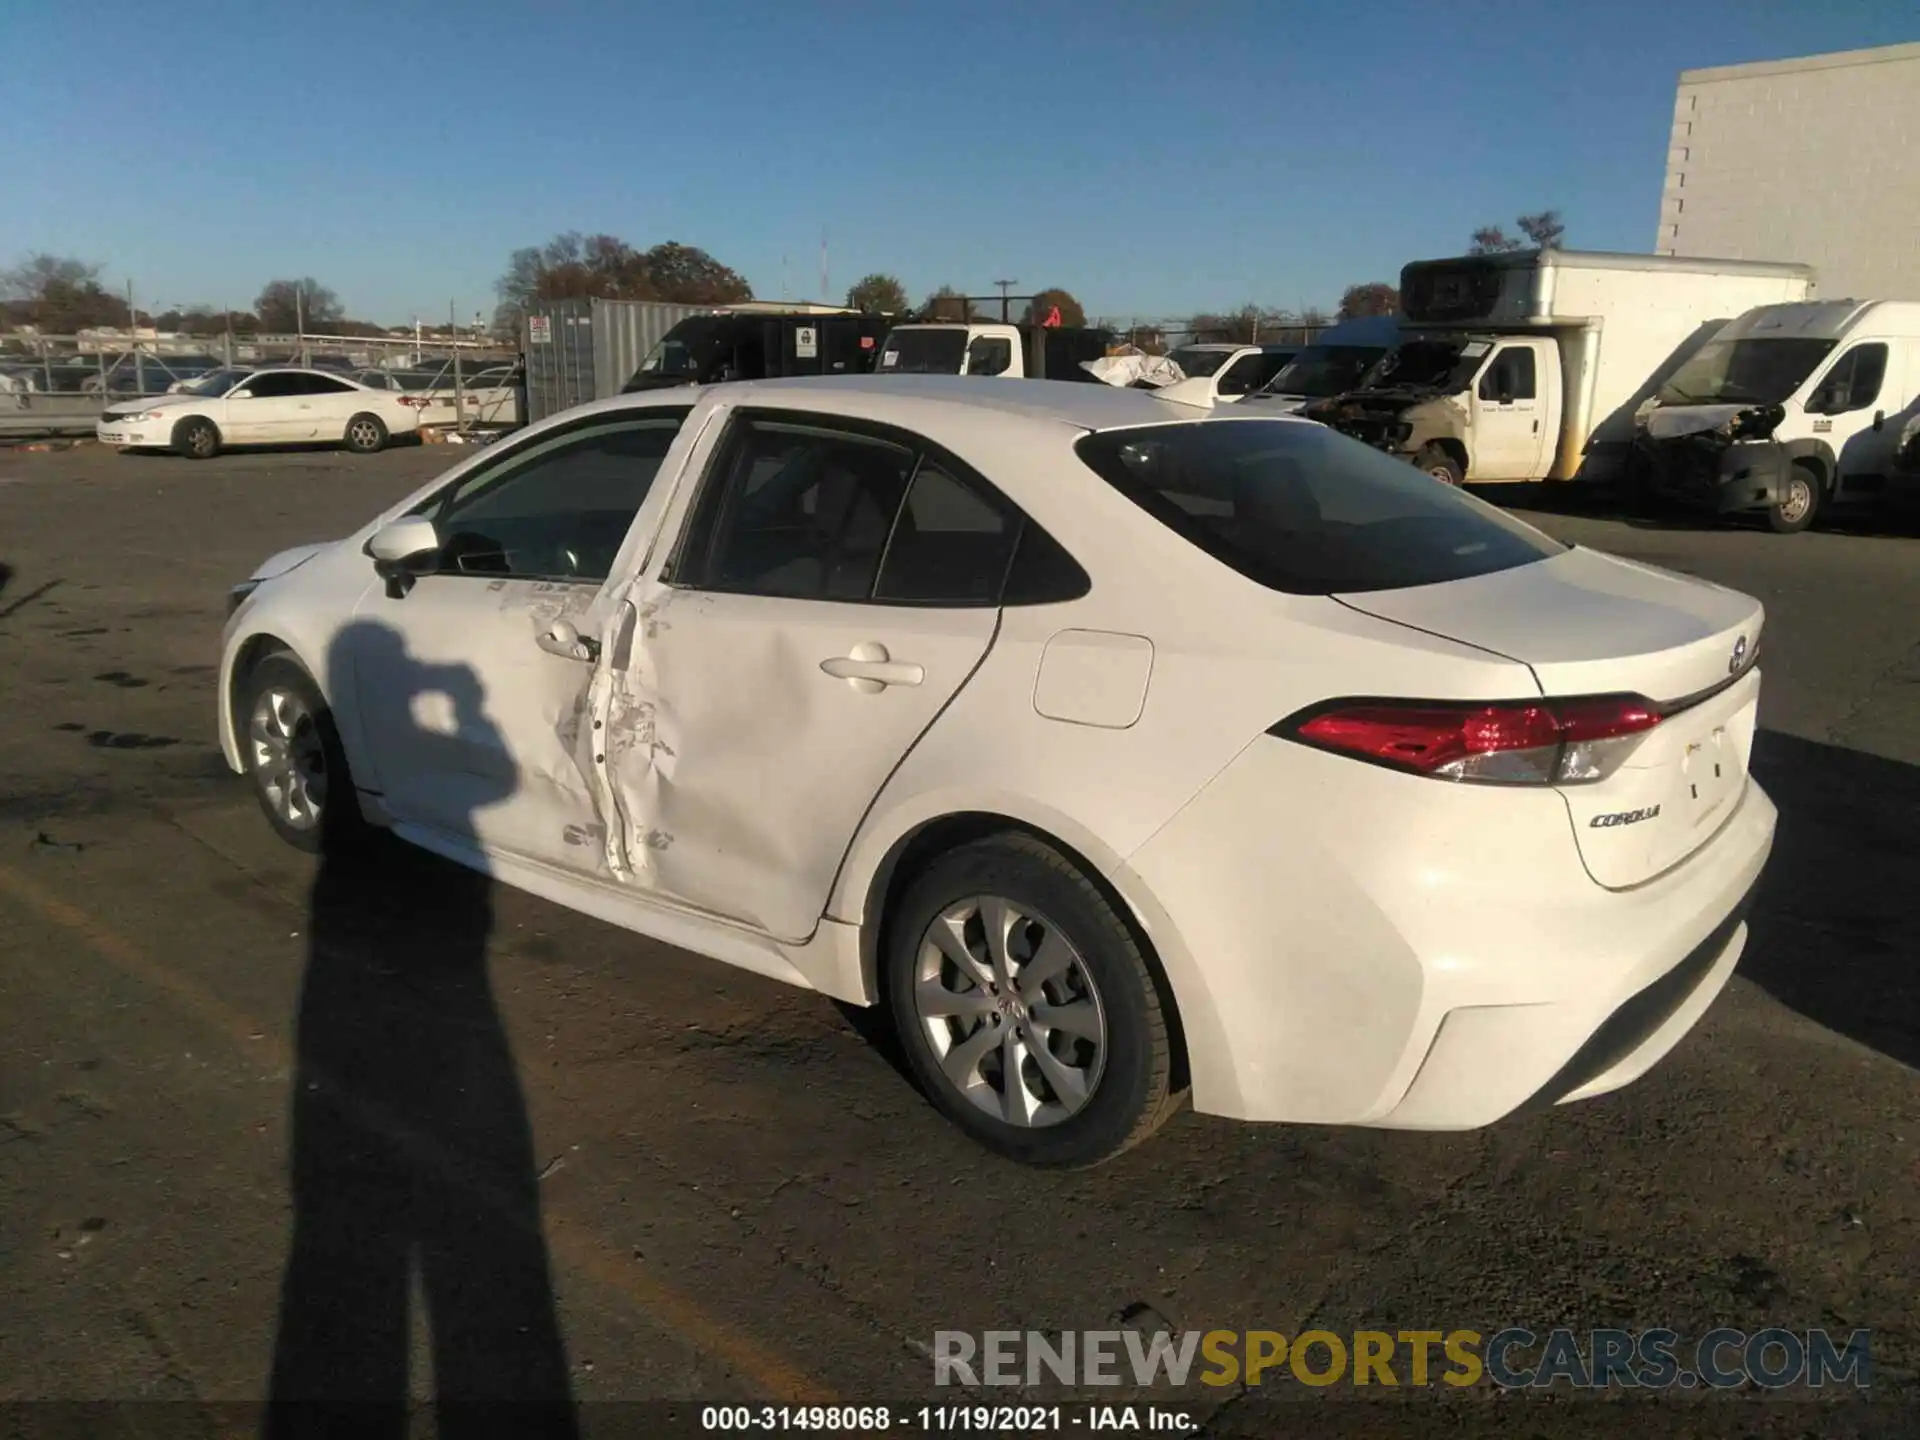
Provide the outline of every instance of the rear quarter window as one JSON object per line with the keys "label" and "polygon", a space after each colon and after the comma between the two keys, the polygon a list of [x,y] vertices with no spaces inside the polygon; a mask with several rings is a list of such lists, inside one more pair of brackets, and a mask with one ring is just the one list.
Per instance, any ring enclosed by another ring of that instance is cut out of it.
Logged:
{"label": "rear quarter window", "polygon": [[1560,553],[1567,547],[1466,493],[1432,480],[1410,465],[1318,425],[1298,421],[1208,420],[1089,433],[1076,444],[1082,461],[1157,521],[1239,573],[1274,590],[1297,594],[1355,593],[1436,584],[1509,569]]}

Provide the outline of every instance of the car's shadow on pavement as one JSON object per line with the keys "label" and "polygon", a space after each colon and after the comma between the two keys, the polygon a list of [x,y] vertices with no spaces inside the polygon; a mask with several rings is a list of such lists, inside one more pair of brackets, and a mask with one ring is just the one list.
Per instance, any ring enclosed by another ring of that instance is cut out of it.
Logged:
{"label": "car's shadow on pavement", "polygon": [[[306,965],[298,1012],[291,1122],[294,1229],[283,1280],[266,1435],[406,1435],[409,1428],[411,1309],[417,1284],[429,1338],[439,1434],[575,1435],[577,1428],[542,1228],[531,1127],[512,1051],[488,979],[487,954],[494,916],[493,879],[378,832],[324,846],[310,895]],[[463,736],[490,727],[477,681],[465,666],[397,668],[389,662],[382,671],[411,674],[416,691],[447,696]],[[402,645],[392,630],[358,621],[334,647],[333,668],[357,646]]]}
{"label": "car's shadow on pavement", "polygon": [[1907,1065],[1920,1069],[1920,966],[1915,959],[1920,913],[1920,767],[1763,729],[1756,737],[1753,772],[1781,812],[1775,846],[1757,898],[1751,940],[1739,971],[1799,1013]]}

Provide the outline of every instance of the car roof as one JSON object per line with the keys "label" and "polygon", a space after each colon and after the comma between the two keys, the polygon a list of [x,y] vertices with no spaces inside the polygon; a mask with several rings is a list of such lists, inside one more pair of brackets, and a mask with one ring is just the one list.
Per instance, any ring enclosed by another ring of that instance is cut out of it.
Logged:
{"label": "car roof", "polygon": [[[1204,419],[1207,409],[1158,398],[1152,391],[1118,387],[1096,382],[933,375],[896,376],[815,376],[728,383],[724,389],[737,403],[752,404],[756,398],[795,408],[818,402],[823,409],[882,417],[887,403],[928,402],[1016,419],[1051,421],[1085,430],[1094,430]],[[650,394],[655,405],[670,391],[641,392],[620,398],[637,401]]]}

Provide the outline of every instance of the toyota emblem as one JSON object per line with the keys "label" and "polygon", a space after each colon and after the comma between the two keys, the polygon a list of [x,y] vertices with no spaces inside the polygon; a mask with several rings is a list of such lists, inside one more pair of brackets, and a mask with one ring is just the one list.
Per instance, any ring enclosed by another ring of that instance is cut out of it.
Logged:
{"label": "toyota emblem", "polygon": [[1737,640],[1733,648],[1728,665],[1728,674],[1738,673],[1746,657],[1748,649],[1747,637],[1743,634]]}

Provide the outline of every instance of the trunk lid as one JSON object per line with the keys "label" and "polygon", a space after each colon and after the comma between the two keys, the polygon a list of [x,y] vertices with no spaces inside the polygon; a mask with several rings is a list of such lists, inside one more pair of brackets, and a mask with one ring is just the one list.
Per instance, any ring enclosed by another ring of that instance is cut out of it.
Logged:
{"label": "trunk lid", "polygon": [[1334,597],[1365,613],[1486,649],[1529,666],[1546,697],[1632,693],[1652,701],[1667,713],[1614,772],[1598,782],[1560,786],[1583,860],[1594,881],[1611,889],[1637,885],[1682,861],[1715,833],[1734,808],[1747,783],[1760,680],[1754,668],[1765,609],[1752,597],[1703,581],[1577,547],[1544,561],[1448,584]]}

